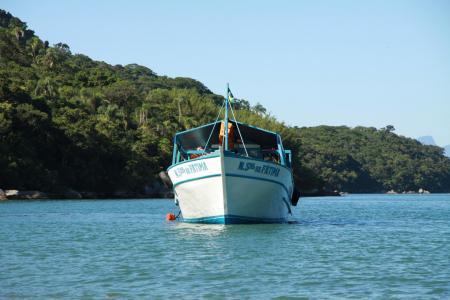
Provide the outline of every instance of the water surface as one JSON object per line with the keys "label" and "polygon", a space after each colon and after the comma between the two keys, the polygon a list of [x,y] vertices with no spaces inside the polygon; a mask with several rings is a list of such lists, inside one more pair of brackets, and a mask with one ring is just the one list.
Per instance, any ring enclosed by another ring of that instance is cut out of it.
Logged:
{"label": "water surface", "polygon": [[298,224],[252,225],[199,225],[165,221],[166,212],[178,212],[170,200],[146,200],[8,201],[0,204],[0,299],[27,299],[81,298],[88,299],[123,298],[204,298],[219,299],[226,298],[247,299],[296,297],[301,298],[365,298],[450,299],[450,195],[353,195],[339,198],[302,198],[292,217]]}

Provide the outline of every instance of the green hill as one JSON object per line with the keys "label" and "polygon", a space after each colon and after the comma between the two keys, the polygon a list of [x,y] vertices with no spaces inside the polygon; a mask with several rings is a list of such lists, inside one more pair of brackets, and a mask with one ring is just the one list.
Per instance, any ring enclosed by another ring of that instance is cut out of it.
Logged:
{"label": "green hill", "polygon": [[[223,97],[214,94],[200,82],[189,78],[159,76],[149,68],[134,64],[124,66],[95,61],[82,54],[72,54],[68,45],[61,43],[51,46],[39,38],[20,20],[0,9],[0,188],[51,191],[73,189],[83,191],[109,192],[114,191],[141,191],[158,180],[156,174],[170,164],[172,135],[177,131],[197,126],[214,120]],[[382,192],[393,189],[399,191],[425,189],[435,192],[450,192],[450,159],[443,156],[443,149],[435,146],[424,146],[415,140],[396,135],[391,125],[381,129],[358,127],[354,128],[323,126],[307,128],[290,127],[270,116],[260,104],[252,106],[246,100],[239,100],[235,105],[238,120],[282,133],[286,148],[293,149],[296,181],[302,191]]]}

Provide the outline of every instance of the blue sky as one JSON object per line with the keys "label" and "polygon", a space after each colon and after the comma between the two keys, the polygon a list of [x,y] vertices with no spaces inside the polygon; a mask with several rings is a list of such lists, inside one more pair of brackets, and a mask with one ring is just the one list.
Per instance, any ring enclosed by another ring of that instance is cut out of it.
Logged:
{"label": "blue sky", "polygon": [[223,94],[228,81],[236,97],[248,99],[252,104],[260,102],[276,117],[290,125],[313,126],[322,124],[383,127],[390,124],[395,125],[397,133],[412,137],[432,134],[439,145],[450,144],[450,1],[416,1],[412,0],[380,1],[190,1],[37,1],[3,0],[0,6],[23,20],[42,38],[53,44],[61,41],[67,43],[74,53],[83,53],[95,59],[114,64],[138,63],[149,67],[160,75],[192,77],[202,82],[214,92]]}

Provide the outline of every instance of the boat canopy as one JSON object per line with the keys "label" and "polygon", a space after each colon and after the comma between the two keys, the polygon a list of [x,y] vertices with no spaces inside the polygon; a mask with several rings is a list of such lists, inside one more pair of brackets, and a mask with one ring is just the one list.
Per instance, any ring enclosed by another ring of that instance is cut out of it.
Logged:
{"label": "boat canopy", "polygon": [[[219,135],[222,120],[178,133],[175,136],[175,144],[184,151],[191,150],[195,150],[201,147],[202,149],[209,148],[215,148],[214,146],[219,144]],[[278,144],[281,139],[277,133],[266,130],[243,123],[232,120],[228,120],[236,129],[236,122],[238,126],[243,139],[246,146],[257,145],[262,149],[278,149]],[[234,130],[234,140],[239,144],[242,142],[238,130]]]}
{"label": "boat canopy", "polygon": [[[280,135],[274,132],[236,121],[231,103],[234,97],[227,84],[227,95],[221,108],[220,109],[215,122],[211,123],[192,129],[177,133],[174,138],[174,149],[172,159],[173,165],[185,160],[193,159],[216,152],[220,149],[220,145],[224,145],[223,150],[238,156],[242,156],[249,157],[265,161],[270,160],[285,166],[291,167],[291,154],[290,150],[285,150],[282,143]],[[219,120],[221,112],[224,107],[224,120]],[[229,117],[229,110],[233,118],[231,121]]]}

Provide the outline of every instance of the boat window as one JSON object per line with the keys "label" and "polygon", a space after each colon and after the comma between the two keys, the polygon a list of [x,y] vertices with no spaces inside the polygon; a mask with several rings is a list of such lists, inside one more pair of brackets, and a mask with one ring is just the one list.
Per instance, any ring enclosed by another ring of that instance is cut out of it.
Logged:
{"label": "boat window", "polygon": [[219,150],[220,144],[215,144],[211,145],[211,151],[214,151]]}
{"label": "boat window", "polygon": [[241,155],[246,156],[246,154],[245,150],[247,150],[248,156],[255,158],[262,159],[262,154],[260,145],[254,144],[249,144],[245,143],[245,149],[244,146],[242,143],[236,143],[234,149],[237,154]]}
{"label": "boat window", "polygon": [[279,164],[280,162],[280,156],[278,151],[276,150],[278,149],[271,148],[269,149],[265,149],[262,151],[263,157],[264,160],[274,162]]}
{"label": "boat window", "polygon": [[[233,152],[238,155],[247,156],[258,159],[270,161],[282,164],[289,164],[289,160],[284,157],[284,152],[281,139],[277,134],[249,125],[243,123],[239,123],[239,132],[237,129],[237,123],[233,121],[229,122],[234,126],[236,126],[236,130],[232,134],[231,140],[235,143],[229,143],[230,147],[229,151]],[[173,156],[176,161],[188,160],[197,158],[202,156],[219,150],[220,140],[219,138],[220,134],[221,121],[215,122],[179,133],[175,136],[177,152],[181,153]],[[283,158],[279,155],[283,152]]]}

